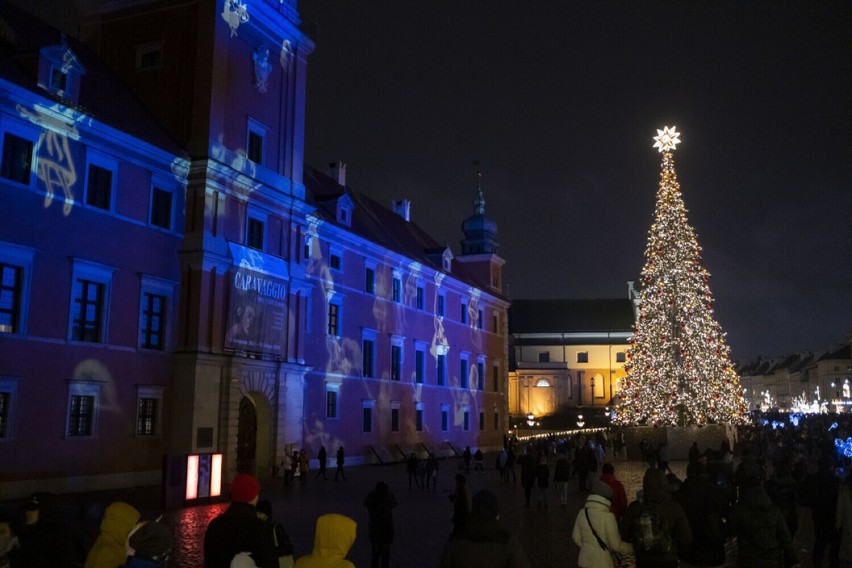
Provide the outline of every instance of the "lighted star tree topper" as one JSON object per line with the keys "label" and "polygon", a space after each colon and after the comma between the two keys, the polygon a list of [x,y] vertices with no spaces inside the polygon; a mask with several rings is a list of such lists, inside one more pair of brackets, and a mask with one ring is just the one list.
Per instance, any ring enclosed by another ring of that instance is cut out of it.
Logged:
{"label": "lighted star tree topper", "polygon": [[720,326],[713,316],[713,297],[708,286],[709,274],[701,265],[701,252],[694,229],[689,225],[674,165],[673,152],[681,138],[675,127],[664,127],[653,140],[662,157],[661,174],[653,223],[650,228],[641,277],[642,287],[639,315],[627,354],[626,375],[619,396],[620,402],[615,408],[614,423],[624,425],[702,425],[710,423],[741,423],[745,421],[747,408],[739,381],[730,359],[730,350]]}

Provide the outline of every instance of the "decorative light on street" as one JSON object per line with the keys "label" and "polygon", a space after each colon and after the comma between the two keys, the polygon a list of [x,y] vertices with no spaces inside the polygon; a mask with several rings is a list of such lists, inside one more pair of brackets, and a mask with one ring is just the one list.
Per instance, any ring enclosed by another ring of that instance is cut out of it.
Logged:
{"label": "decorative light on street", "polygon": [[526,417],[527,419],[527,423],[530,427],[534,426],[535,422],[535,418],[534,414],[532,412],[528,413]]}

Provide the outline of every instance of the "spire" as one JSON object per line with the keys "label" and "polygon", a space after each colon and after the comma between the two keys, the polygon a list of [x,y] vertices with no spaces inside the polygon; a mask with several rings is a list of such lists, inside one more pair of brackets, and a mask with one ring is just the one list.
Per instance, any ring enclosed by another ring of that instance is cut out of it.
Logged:
{"label": "spire", "polygon": [[482,188],[482,172],[477,161],[472,162],[476,169],[477,183],[476,195],[474,201],[474,214],[463,222],[462,228],[465,237],[462,241],[463,254],[476,254],[489,253],[496,254],[497,248],[497,243],[495,239],[497,231],[496,223],[485,216],[485,200]]}
{"label": "spire", "polygon": [[[477,195],[474,200],[474,215],[485,215],[485,201],[484,196],[482,190],[482,172],[477,167]],[[478,167],[478,162],[474,162],[475,163]]]}

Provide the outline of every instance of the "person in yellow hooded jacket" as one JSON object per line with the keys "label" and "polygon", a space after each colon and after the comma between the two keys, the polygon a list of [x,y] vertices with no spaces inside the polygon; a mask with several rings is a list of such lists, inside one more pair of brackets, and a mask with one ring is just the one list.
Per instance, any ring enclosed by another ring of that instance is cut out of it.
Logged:
{"label": "person in yellow hooded jacket", "polygon": [[354,543],[356,536],[356,522],[351,518],[338,514],[324,514],[317,519],[313,552],[298,559],[295,564],[294,568],[355,568],[355,564],[345,558]]}
{"label": "person in yellow hooded jacket", "polygon": [[127,539],[131,531],[137,524],[140,518],[140,512],[132,506],[124,502],[116,501],[106,507],[100,527],[100,532],[84,563],[84,568],[115,568],[123,565],[127,556]]}

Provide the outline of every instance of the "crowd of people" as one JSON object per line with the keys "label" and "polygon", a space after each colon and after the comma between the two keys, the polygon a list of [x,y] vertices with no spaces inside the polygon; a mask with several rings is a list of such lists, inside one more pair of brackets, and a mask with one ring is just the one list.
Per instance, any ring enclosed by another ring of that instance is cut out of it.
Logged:
{"label": "crowd of people", "polygon": [[[678,478],[670,467],[667,444],[638,443],[645,466],[641,490],[631,502],[616,473],[625,440],[619,431],[531,440],[523,443],[508,438],[501,450],[488,456],[502,483],[521,482],[524,507],[531,508],[567,507],[569,494],[585,494],[585,501],[569,531],[578,551],[577,563],[581,568],[616,567],[628,561],[639,568],[720,567],[733,560],[742,567],[793,567],[805,560],[792,543],[797,534],[812,544],[808,566],[852,567],[852,477],[845,474],[852,461],[852,419],[839,415],[760,415],[751,426],[739,427],[736,444],[725,438],[712,447],[699,448],[696,441],[689,450],[685,479]],[[158,519],[147,520],[129,503],[115,502],[104,509],[96,542],[82,557],[57,511],[55,495],[37,492],[22,506],[20,518],[0,517],[0,568],[78,567],[103,568],[166,566],[173,544],[172,530]],[[261,485],[255,477],[238,473],[230,485],[230,506],[207,525],[203,547],[204,568],[354,567],[346,558],[356,540],[356,520],[333,512],[317,517],[312,551],[295,559],[293,545],[282,523],[275,521],[271,501],[261,499]],[[486,454],[466,448],[459,457],[448,509],[452,514],[441,559],[441,567],[494,566],[524,568],[530,565],[520,540],[500,521],[500,502],[494,493],[485,489],[470,496],[468,476],[485,473]],[[372,567],[390,567],[397,498],[384,480],[365,496]],[[422,458],[412,452],[404,462],[410,490],[436,490],[440,463],[434,454]],[[286,484],[308,482],[307,455],[298,451],[293,453],[284,475]],[[337,450],[337,477],[345,480],[343,447]],[[325,477],[325,458],[313,478]],[[323,447],[317,457],[328,457]]]}

